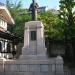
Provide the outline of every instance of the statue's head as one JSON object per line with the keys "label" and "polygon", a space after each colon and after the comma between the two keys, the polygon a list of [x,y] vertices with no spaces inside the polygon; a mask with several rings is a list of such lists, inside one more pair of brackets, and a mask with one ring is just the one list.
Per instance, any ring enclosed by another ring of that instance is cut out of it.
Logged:
{"label": "statue's head", "polygon": [[31,0],[33,1],[34,4],[35,2],[35,0]]}
{"label": "statue's head", "polygon": [[37,10],[39,6],[38,5],[37,3],[33,4],[32,2],[29,9],[31,12],[33,9],[33,8]]}

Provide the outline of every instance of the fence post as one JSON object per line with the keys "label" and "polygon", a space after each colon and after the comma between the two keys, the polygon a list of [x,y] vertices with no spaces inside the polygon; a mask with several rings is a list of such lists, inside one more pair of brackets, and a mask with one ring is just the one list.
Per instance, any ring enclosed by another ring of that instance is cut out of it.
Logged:
{"label": "fence post", "polygon": [[63,58],[61,56],[57,56],[56,59],[55,65],[56,64],[55,66],[56,74],[57,75],[64,75],[63,62]]}

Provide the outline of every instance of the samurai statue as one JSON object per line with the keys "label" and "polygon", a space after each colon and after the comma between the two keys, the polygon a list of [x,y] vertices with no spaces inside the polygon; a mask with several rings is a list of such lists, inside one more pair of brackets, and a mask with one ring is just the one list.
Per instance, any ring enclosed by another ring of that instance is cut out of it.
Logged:
{"label": "samurai statue", "polygon": [[34,1],[36,0],[32,0],[32,2],[30,6],[29,11],[31,11],[32,20],[35,21],[37,20],[37,14],[38,4]]}

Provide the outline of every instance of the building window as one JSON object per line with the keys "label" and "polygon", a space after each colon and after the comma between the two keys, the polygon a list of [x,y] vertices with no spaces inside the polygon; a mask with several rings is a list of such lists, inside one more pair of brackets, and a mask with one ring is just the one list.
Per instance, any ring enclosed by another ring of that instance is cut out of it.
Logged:
{"label": "building window", "polygon": [[37,31],[30,31],[30,39],[31,41],[35,41],[36,39],[36,35],[37,37],[36,32]]}
{"label": "building window", "polygon": [[11,53],[11,47],[10,43],[7,43],[7,53]]}

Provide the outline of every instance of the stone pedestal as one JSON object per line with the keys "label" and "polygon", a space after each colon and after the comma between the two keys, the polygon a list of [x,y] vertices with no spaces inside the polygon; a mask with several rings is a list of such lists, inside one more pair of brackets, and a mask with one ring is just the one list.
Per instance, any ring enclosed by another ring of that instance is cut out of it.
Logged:
{"label": "stone pedestal", "polygon": [[[44,32],[44,27],[42,23],[39,21],[29,21],[31,22],[26,22],[25,25],[24,40],[24,47],[22,49],[22,54],[20,58],[23,59],[21,58],[25,59],[25,57],[29,57],[33,59],[36,58],[37,59],[44,58],[45,57],[46,59],[46,50],[45,45],[44,34],[43,30]],[[35,34],[31,34],[32,31],[34,33],[35,31]],[[34,37],[32,40],[31,37]]]}
{"label": "stone pedestal", "polygon": [[[28,75],[26,74],[31,75],[61,75],[59,74],[64,75],[63,68],[63,59],[58,57],[56,58],[48,58],[46,54],[46,51],[44,37],[44,28],[43,24],[39,21],[29,21],[31,22],[26,22],[25,26],[24,39],[24,47],[22,49],[22,54],[20,58],[20,63],[24,63],[23,67],[21,64],[21,69],[22,71],[22,68],[25,73],[25,75]],[[36,40],[32,40],[30,39],[31,37],[31,31],[36,31]],[[25,71],[26,69],[26,73]]]}

